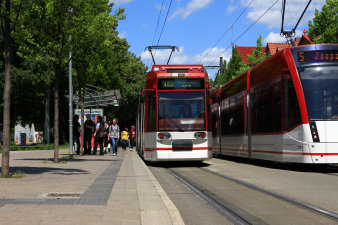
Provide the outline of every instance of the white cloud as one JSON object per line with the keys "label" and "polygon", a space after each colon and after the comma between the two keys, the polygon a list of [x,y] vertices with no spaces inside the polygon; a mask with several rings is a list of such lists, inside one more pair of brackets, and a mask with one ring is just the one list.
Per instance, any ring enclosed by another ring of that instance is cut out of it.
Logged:
{"label": "white cloud", "polygon": [[[185,55],[184,51],[184,47],[180,47],[178,53],[177,51],[173,52],[173,53],[170,60],[170,64],[185,64],[188,60],[188,56]],[[169,49],[167,50],[153,50],[152,52],[154,56],[156,64],[166,64],[170,55],[171,50]],[[144,61],[149,59],[152,60],[151,54],[147,51],[141,53],[141,57]]]}
{"label": "white cloud", "polygon": [[[185,55],[184,48],[183,46],[179,48],[179,52],[175,51],[172,55],[170,62],[170,64],[203,64],[204,66],[213,65],[219,65],[219,58],[221,57],[228,62],[231,56],[231,49],[225,50],[225,48],[213,47],[215,48],[209,48],[202,52],[192,56]],[[156,64],[166,64],[171,50],[154,50],[153,52]],[[147,51],[140,54],[143,61],[152,61],[151,54]],[[208,69],[208,74],[209,72],[210,77],[214,77],[214,74],[217,73],[218,69]]]}
{"label": "white cloud", "polygon": [[[285,7],[284,26],[285,30],[291,29],[295,26],[305,7],[309,0],[294,0],[292,1],[288,1]],[[281,11],[282,5],[282,1],[279,1],[257,22],[261,24],[265,24],[269,28],[280,28],[282,19]],[[248,15],[247,13],[247,18],[254,21],[260,17],[274,2],[270,0],[256,0],[250,5]],[[314,11],[315,8],[320,9],[325,4],[325,0],[315,0],[311,2],[311,3],[300,23],[299,26],[301,26],[307,23],[307,21],[313,17]],[[241,0],[241,4],[245,7],[249,4],[250,0]]]}
{"label": "white cloud", "polygon": [[127,32],[125,31],[123,31],[119,33],[118,36],[118,37],[122,39],[123,38],[127,38]]}
{"label": "white cloud", "polygon": [[[185,54],[184,48],[183,46],[179,48],[179,52],[175,51],[172,55],[170,62],[170,64],[192,64],[215,65],[219,65],[219,57],[223,57],[223,59],[228,61],[230,59],[231,55],[231,49],[227,50],[227,51],[223,48],[216,47],[212,48],[209,48],[202,52],[192,56],[189,56]],[[153,54],[155,59],[156,64],[166,64],[171,51],[172,50],[153,50]],[[150,53],[147,51],[141,53],[141,57],[144,61],[148,60],[152,60]]]}
{"label": "white cloud", "polygon": [[129,3],[135,0],[109,0],[110,3],[113,3],[117,5]]}
{"label": "white cloud", "polygon": [[230,14],[238,7],[235,5],[228,5],[227,10],[228,11],[225,13]]}
{"label": "white cloud", "polygon": [[169,19],[170,20],[174,19],[175,17],[180,16],[184,19],[188,17],[189,15],[198,11],[208,6],[214,0],[191,0],[184,8],[180,8],[175,11]]}
{"label": "white cloud", "polygon": [[155,9],[159,10],[163,9],[161,10],[165,10],[165,6],[161,4],[155,4]]}
{"label": "white cloud", "polygon": [[225,50],[225,48],[224,48],[212,47],[214,48],[209,48],[204,51],[201,53],[194,56],[194,61],[200,63],[201,63],[204,65],[219,65],[219,58],[222,57],[223,57],[224,60],[229,61],[229,60],[231,56],[231,49],[229,50]]}
{"label": "white cloud", "polygon": [[286,41],[285,37],[281,37],[280,34],[281,33],[278,33],[270,32],[266,38],[264,38],[263,43],[263,45],[266,45],[266,43],[285,43]]}
{"label": "white cloud", "polygon": [[[266,38],[264,38],[263,43],[263,45],[266,45],[266,43],[286,43],[286,38],[279,35],[281,34],[279,33],[270,32]],[[295,38],[296,37],[301,37],[302,33],[302,31],[300,30],[296,30]]]}

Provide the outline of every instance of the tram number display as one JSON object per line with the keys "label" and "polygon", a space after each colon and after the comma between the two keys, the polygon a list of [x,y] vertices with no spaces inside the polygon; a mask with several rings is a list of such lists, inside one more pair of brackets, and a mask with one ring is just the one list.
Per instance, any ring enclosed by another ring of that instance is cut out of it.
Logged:
{"label": "tram number display", "polygon": [[159,79],[159,83],[158,88],[159,90],[178,89],[203,89],[204,87],[204,79],[198,78],[177,78],[173,79]]}
{"label": "tram number display", "polygon": [[322,50],[318,51],[304,51],[298,52],[298,62],[301,63],[306,63],[325,62],[338,62],[338,51],[336,50]]}

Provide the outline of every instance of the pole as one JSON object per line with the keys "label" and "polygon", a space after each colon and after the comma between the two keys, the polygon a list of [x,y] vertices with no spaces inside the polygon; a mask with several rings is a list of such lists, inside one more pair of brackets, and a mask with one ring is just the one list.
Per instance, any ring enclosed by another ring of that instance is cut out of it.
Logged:
{"label": "pole", "polygon": [[[72,78],[72,52],[70,48],[69,55],[69,151],[70,157],[73,157],[73,103],[72,98],[73,93]],[[70,34],[69,38],[70,44],[71,42],[71,36]]]}
{"label": "pole", "polygon": [[[44,143],[48,145],[50,144],[50,116],[49,112],[50,98],[50,88],[48,84],[46,89],[45,96],[45,112],[44,129]],[[46,53],[45,57],[46,59],[47,67],[48,73],[49,71],[48,60],[49,58],[48,53]]]}

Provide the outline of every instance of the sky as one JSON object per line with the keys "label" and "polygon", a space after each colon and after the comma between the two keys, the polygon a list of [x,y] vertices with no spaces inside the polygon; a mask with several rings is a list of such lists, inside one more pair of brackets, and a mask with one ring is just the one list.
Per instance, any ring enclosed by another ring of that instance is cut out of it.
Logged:
{"label": "sky", "polygon": [[[170,64],[202,64],[206,66],[219,65],[219,58],[222,57],[228,61],[231,55],[232,42],[239,46],[256,46],[257,39],[261,34],[263,46],[268,42],[286,42],[286,38],[280,36],[282,17],[282,0],[109,0],[114,3],[113,12],[119,8],[125,8],[126,19],[119,22],[117,30],[121,38],[126,38],[130,46],[130,51],[139,56],[148,67],[152,66],[152,59],[148,51],[144,51],[147,46],[156,45],[166,45],[177,46],[180,50],[173,53]],[[309,0],[287,0],[285,5],[284,30],[289,30],[293,29],[307,4]],[[308,21],[313,18],[315,9],[321,10],[326,0],[313,0],[310,4],[296,30],[296,37],[301,37],[304,29],[308,30]],[[170,54],[169,50],[154,51],[156,64],[165,64]],[[209,70],[209,76],[213,78],[217,70]]]}

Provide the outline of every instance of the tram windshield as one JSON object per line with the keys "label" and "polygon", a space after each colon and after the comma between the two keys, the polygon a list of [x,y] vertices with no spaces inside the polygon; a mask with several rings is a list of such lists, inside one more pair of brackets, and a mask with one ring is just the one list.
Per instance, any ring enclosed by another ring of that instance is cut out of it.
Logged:
{"label": "tram windshield", "polygon": [[299,75],[300,75],[305,97],[309,118],[309,120],[338,120],[338,65],[332,66],[324,66],[306,67],[302,67],[298,68]]}
{"label": "tram windshield", "polygon": [[188,131],[205,130],[205,99],[204,92],[200,91],[191,92],[183,91],[172,91],[168,92],[159,92],[158,96],[159,130],[162,131]]}

